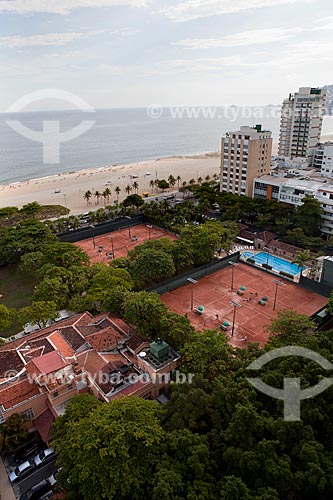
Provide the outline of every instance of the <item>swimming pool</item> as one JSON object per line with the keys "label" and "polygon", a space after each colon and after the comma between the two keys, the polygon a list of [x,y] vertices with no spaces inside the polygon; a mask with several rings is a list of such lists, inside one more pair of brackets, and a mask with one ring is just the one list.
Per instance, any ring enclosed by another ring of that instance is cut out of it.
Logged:
{"label": "swimming pool", "polygon": [[300,269],[297,264],[293,264],[286,260],[276,256],[269,254],[266,252],[261,252],[257,254],[253,254],[252,252],[242,252],[242,257],[246,259],[251,258],[258,264],[262,265],[263,264],[269,264],[274,270],[278,272],[282,271],[294,276],[300,274]]}

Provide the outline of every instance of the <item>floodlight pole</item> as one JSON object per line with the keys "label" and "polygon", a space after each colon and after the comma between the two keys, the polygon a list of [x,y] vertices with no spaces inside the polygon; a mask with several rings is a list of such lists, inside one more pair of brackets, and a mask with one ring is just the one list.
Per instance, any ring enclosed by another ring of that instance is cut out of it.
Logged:
{"label": "floodlight pole", "polygon": [[192,278],[187,278],[187,280],[191,285],[191,311],[193,310],[194,306],[194,284],[198,281]]}
{"label": "floodlight pole", "polygon": [[232,330],[231,335],[233,338],[234,334],[235,321],[236,315],[236,309],[242,305],[235,301],[230,301],[230,304],[233,305],[234,309],[233,318]]}
{"label": "floodlight pole", "polygon": [[114,239],[111,235],[110,240],[111,238],[112,251],[113,259],[115,258],[114,245]]}
{"label": "floodlight pole", "polygon": [[237,265],[237,263],[231,262],[232,261],[228,262],[232,267],[232,271],[231,286],[231,290],[233,290],[234,284],[234,270]]}
{"label": "floodlight pole", "polygon": [[272,280],[272,282],[276,285],[275,292],[274,302],[273,306],[273,310],[275,310],[277,299],[278,286],[283,285],[283,283],[281,281],[277,280]]}
{"label": "floodlight pole", "polygon": [[151,233],[152,225],[148,225],[146,226],[148,229],[148,235],[150,241],[151,238]]}

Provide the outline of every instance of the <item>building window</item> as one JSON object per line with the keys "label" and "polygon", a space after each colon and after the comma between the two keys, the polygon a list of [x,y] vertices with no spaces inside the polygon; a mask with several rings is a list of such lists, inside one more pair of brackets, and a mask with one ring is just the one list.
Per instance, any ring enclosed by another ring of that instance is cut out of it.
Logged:
{"label": "building window", "polygon": [[73,388],[73,384],[69,383],[71,384],[68,384],[67,388],[68,386],[68,390],[72,390]]}
{"label": "building window", "polygon": [[55,398],[59,396],[58,390],[57,392],[56,390],[53,394],[53,398]]}
{"label": "building window", "polygon": [[32,408],[29,408],[29,409],[23,412],[22,411],[22,415],[24,419],[25,420],[32,420],[34,417],[34,413]]}

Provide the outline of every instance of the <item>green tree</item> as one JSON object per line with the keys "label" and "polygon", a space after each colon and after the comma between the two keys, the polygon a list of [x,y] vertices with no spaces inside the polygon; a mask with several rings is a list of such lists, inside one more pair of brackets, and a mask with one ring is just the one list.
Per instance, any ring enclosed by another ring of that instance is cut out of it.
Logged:
{"label": "green tree", "polygon": [[128,207],[132,206],[139,207],[143,205],[144,205],[144,200],[137,194],[134,194],[127,196],[123,201],[122,203],[124,207]]}
{"label": "green tree", "polygon": [[66,307],[69,299],[69,288],[65,281],[60,278],[54,278],[45,278],[36,285],[32,299],[33,303],[49,302],[50,301],[56,305],[57,311]]}
{"label": "green tree", "polygon": [[163,192],[167,189],[169,188],[170,184],[164,179],[160,180],[159,179],[157,186],[158,184],[158,188],[162,190]]}
{"label": "green tree", "polygon": [[313,321],[310,320],[308,316],[296,312],[292,310],[285,310],[283,311],[278,311],[278,318],[273,320],[267,328],[271,335],[271,341],[275,338],[279,341],[284,341],[286,340],[290,343],[299,341],[313,333],[315,329],[315,325]]}
{"label": "green tree", "polygon": [[116,186],[115,191],[117,197],[117,201],[119,205],[119,197],[121,190],[122,189],[118,186]]}
{"label": "green tree", "polygon": [[83,197],[86,202],[87,202],[87,207],[90,204],[90,200],[92,196],[92,194],[90,190],[88,190],[84,193]]}
{"label": "green tree", "polygon": [[20,212],[26,214],[26,215],[30,215],[32,216],[36,214],[42,207],[38,202],[34,201],[25,205],[21,208]]}
{"label": "green tree", "polygon": [[304,196],[302,205],[297,208],[295,218],[295,225],[303,230],[305,235],[312,237],[320,236],[321,232],[321,221],[322,223],[321,215],[323,210],[319,201],[312,197]]}
{"label": "green tree", "polygon": [[[147,497],[148,487],[152,482],[154,469],[157,460],[159,447],[164,437],[163,430],[160,423],[160,410],[157,403],[134,397],[114,400],[107,404],[99,404],[90,410],[85,399],[83,411],[76,409],[73,416],[69,407],[69,414],[58,418],[53,427],[53,439],[52,444],[58,455],[58,463],[62,468],[63,474],[67,479],[65,487],[83,500],[114,499],[131,499],[136,500]],[[78,406],[77,398],[74,398],[74,403],[69,403]]]}
{"label": "green tree", "polygon": [[297,264],[297,265],[301,271],[304,267],[305,268],[307,262],[310,260],[311,256],[311,255],[309,250],[303,250],[305,251],[300,251],[296,253],[295,257],[292,262],[292,264]]}
{"label": "green tree", "polygon": [[126,294],[123,304],[123,313],[125,320],[132,324],[137,326],[139,334],[146,338],[157,338],[160,334],[159,330],[162,316],[166,315],[168,311],[164,303],[160,299],[159,295],[156,293],[150,293],[143,291],[135,293],[134,292]]}
{"label": "green tree", "polygon": [[49,301],[42,301],[38,302],[34,302],[29,306],[22,308],[18,311],[18,316],[20,324],[24,325],[28,323],[37,324],[41,328],[45,327],[49,320],[55,320],[58,315],[57,306],[55,302]]}
{"label": "green tree", "polygon": [[198,333],[192,337],[190,342],[184,345],[181,351],[183,355],[183,365],[185,370],[209,379],[216,379],[222,374],[226,374],[232,368],[232,359],[233,351],[225,334],[216,330],[206,330],[204,334]]}
{"label": "green tree", "polygon": [[147,249],[140,252],[131,269],[131,273],[136,282],[140,287],[157,282],[175,275],[175,266],[171,255],[158,249]]}
{"label": "green tree", "polygon": [[15,311],[9,308],[2,304],[0,304],[0,330],[2,330],[8,328],[12,325],[15,318]]}
{"label": "green tree", "polygon": [[5,423],[1,426],[0,439],[0,449],[4,452],[12,452],[26,440],[27,436],[27,431],[24,418],[21,414],[15,413],[8,417]]}

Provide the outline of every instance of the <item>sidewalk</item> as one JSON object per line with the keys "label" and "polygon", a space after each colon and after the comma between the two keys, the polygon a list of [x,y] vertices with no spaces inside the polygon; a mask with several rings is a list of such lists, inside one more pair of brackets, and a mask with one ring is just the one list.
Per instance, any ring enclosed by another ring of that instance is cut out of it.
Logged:
{"label": "sidewalk", "polygon": [[16,496],[15,496],[11,485],[9,481],[8,476],[3,463],[2,459],[0,457],[0,500],[16,500]]}

